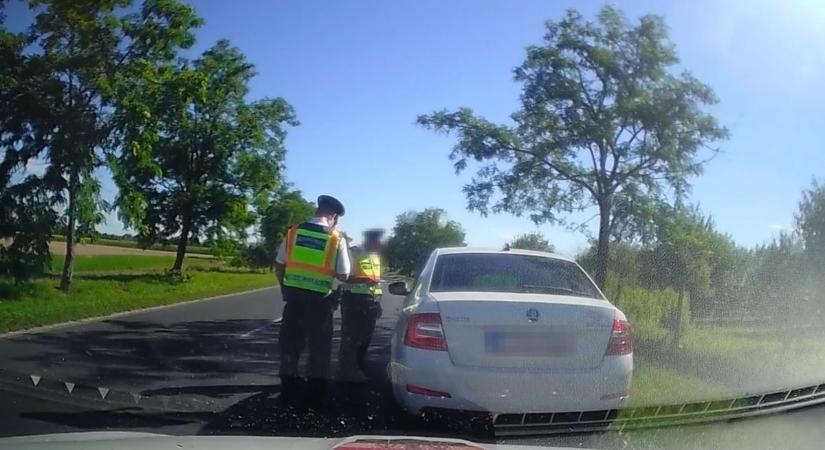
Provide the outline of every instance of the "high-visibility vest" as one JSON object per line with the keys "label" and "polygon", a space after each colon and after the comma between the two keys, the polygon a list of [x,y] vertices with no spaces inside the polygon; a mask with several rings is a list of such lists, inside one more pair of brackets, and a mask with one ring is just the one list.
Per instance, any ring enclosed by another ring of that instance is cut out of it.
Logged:
{"label": "high-visibility vest", "polygon": [[284,286],[316,292],[327,295],[332,291],[332,283],[336,275],[335,268],[337,254],[340,237],[339,233],[324,226],[310,223],[306,223],[299,225],[293,225],[289,230],[286,237]]}
{"label": "high-visibility vest", "polygon": [[[381,270],[381,265],[379,253],[369,253],[364,251],[359,248],[352,249],[353,259],[353,279],[345,285],[345,290],[355,294],[376,295],[381,295],[382,291],[380,286]],[[365,282],[368,280],[375,284],[371,286]]]}

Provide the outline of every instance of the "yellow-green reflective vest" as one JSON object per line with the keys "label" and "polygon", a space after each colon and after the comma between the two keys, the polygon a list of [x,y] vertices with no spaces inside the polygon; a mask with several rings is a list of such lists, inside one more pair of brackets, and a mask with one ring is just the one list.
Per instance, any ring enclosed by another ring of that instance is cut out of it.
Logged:
{"label": "yellow-green reflective vest", "polygon": [[335,278],[335,265],[340,237],[339,233],[324,226],[310,223],[305,223],[300,225],[294,225],[289,229],[286,239],[286,258],[285,265],[284,286],[316,292],[327,295],[331,292],[333,279]]}
{"label": "yellow-green reflective vest", "polygon": [[[354,294],[375,295],[381,295],[382,291],[380,286],[381,268],[380,257],[378,253],[368,253],[358,248],[352,249],[353,261],[353,279],[348,282],[344,289]],[[375,284],[370,286],[366,281],[370,281]]]}

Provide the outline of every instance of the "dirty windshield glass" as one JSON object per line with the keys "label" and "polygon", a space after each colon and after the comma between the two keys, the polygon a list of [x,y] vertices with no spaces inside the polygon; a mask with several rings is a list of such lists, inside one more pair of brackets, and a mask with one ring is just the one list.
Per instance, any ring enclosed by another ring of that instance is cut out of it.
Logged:
{"label": "dirty windshield glass", "polygon": [[375,447],[368,437],[458,438],[480,443],[616,448],[818,448],[825,439],[825,155],[825,4],[822,0],[634,1],[573,0],[356,2],[143,0],[0,0],[0,447],[25,448],[5,437],[57,434],[59,440],[141,436],[102,433],[139,432],[188,437],[169,447],[246,446],[244,438],[266,436],[266,445]]}

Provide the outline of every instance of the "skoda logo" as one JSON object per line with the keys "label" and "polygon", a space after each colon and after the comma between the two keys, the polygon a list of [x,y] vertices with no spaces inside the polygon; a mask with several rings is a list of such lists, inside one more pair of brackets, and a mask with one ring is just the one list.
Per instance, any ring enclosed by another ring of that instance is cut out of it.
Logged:
{"label": "skoda logo", "polygon": [[540,314],[538,310],[534,308],[531,308],[526,311],[526,316],[528,320],[530,323],[534,323],[538,321],[540,316]]}

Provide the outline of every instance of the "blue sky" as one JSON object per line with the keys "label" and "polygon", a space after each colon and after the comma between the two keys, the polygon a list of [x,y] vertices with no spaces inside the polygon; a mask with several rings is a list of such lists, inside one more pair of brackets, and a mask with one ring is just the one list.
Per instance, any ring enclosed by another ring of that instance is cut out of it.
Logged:
{"label": "blue sky", "polygon": [[[501,214],[484,218],[467,211],[461,188],[471,174],[456,176],[447,157],[454,140],[435,135],[414,125],[415,116],[438,109],[468,106],[492,120],[503,121],[517,108],[518,85],[512,81],[511,69],[523,60],[525,46],[540,43],[544,20],[558,18],[566,8],[575,7],[590,18],[603,2],[519,1],[441,1],[437,0],[336,2],[248,0],[242,2],[202,1],[193,3],[205,21],[191,55],[204,50],[221,38],[228,38],[245,53],[260,73],[252,83],[251,97],[282,96],[294,106],[302,125],[288,132],[287,178],[311,198],[326,192],[340,197],[348,208],[341,226],[351,234],[375,225],[391,229],[395,216],[404,210],[438,206],[463,225],[470,245],[499,247],[512,235],[537,229],[529,220]],[[681,65],[714,88],[721,101],[713,110],[733,134],[702,177],[695,179],[691,199],[715,217],[718,227],[745,245],[760,243],[791,224],[800,190],[815,176],[825,177],[824,137],[825,127],[825,46],[825,4],[818,0],[698,2],[637,1],[616,3],[632,20],[645,12],[664,15],[682,61]],[[550,226],[539,227],[562,253],[575,253],[586,246],[587,236]],[[112,218],[104,229],[119,232],[121,225]],[[368,162],[383,169],[367,172]],[[109,182],[107,195],[115,193]]]}

